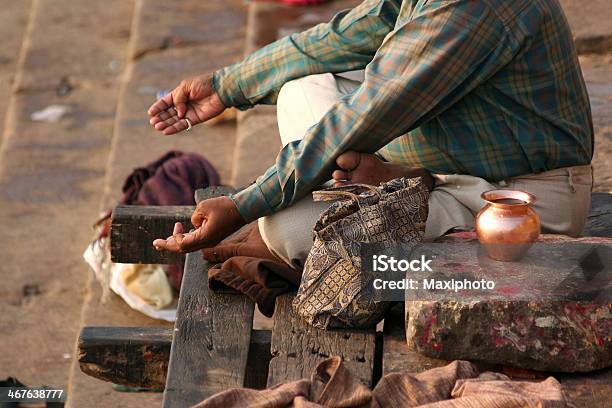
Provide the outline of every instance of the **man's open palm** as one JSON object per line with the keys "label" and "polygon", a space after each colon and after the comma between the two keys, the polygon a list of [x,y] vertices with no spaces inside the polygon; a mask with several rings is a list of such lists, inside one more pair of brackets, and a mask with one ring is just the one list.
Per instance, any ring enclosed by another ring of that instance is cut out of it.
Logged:
{"label": "man's open palm", "polygon": [[217,116],[226,109],[212,85],[212,75],[202,75],[190,79],[184,80],[170,93],[157,101],[149,108],[148,113],[151,118],[150,123],[154,126],[156,130],[161,131],[166,135],[171,135],[182,131],[189,128],[186,118],[194,125],[204,122]]}
{"label": "man's open palm", "polygon": [[165,239],[157,239],[152,243],[157,250],[165,250],[174,252],[185,253],[208,247],[212,247],[245,225],[245,223],[237,209],[234,203],[230,198],[224,196],[209,199],[199,202],[191,218],[192,223],[196,229],[190,232],[186,232],[180,222],[175,224],[172,235]]}

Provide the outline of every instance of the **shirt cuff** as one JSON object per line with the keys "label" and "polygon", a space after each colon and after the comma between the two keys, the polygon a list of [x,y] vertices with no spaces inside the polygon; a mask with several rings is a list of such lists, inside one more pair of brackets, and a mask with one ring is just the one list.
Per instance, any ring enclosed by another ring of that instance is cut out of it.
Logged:
{"label": "shirt cuff", "polygon": [[241,68],[241,64],[238,63],[221,69],[217,71],[213,74],[213,87],[219,96],[225,107],[234,107],[240,110],[245,110],[251,108],[253,106],[243,93],[240,86]]}
{"label": "shirt cuff", "polygon": [[273,212],[264,195],[260,187],[257,183],[254,183],[237,193],[229,196],[236,206],[240,214],[246,223],[249,223],[263,216],[269,215]]}

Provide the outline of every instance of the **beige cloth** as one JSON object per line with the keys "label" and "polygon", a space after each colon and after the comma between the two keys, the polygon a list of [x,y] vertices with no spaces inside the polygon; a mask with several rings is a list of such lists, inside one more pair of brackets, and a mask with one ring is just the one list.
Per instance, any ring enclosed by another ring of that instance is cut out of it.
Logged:
{"label": "beige cloth", "polygon": [[120,278],[128,291],[156,309],[162,309],[172,303],[173,298],[172,289],[162,265],[134,264],[123,264],[120,274]]}
{"label": "beige cloth", "polygon": [[475,366],[467,361],[455,361],[443,367],[433,369],[417,374],[412,374],[405,371],[388,374],[382,378],[372,391],[357,381],[343,364],[340,357],[332,357],[320,363],[309,381],[305,379],[281,384],[267,390],[239,389],[231,389],[212,396],[195,407],[198,408],[241,408],[246,407],[269,408],[304,408],[327,407],[367,408],[405,407],[438,408],[559,408],[568,407],[560,383],[552,377],[540,382],[511,381],[506,375],[490,372],[479,374]]}
{"label": "beige cloth", "polygon": [[[526,191],[536,195],[536,202],[532,206],[540,216],[543,232],[567,235],[577,237],[581,234],[589,212],[593,180],[591,165],[553,169],[543,173],[520,176],[500,183],[491,183],[481,178],[467,175],[434,175],[437,184],[429,199],[429,215],[426,226],[425,240],[433,240],[453,228],[473,228],[475,216],[485,203],[480,197],[483,192],[497,188],[508,188]],[[278,125],[283,145],[302,138],[310,126],[314,125],[342,96],[351,92],[359,86],[359,81],[327,73],[309,76],[288,82],[281,89],[277,102]],[[292,265],[302,267],[312,245],[312,228],[322,213],[331,203],[313,202],[311,197],[306,197],[289,208],[259,220],[260,232],[264,241],[272,253]]]}

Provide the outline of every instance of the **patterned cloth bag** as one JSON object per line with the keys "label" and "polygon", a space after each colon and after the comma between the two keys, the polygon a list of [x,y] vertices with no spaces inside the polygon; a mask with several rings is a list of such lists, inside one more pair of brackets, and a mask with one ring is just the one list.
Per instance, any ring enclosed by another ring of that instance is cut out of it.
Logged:
{"label": "patterned cloth bag", "polygon": [[314,228],[314,243],[305,263],[301,283],[293,304],[294,310],[309,323],[322,329],[338,326],[360,328],[375,326],[382,318],[388,306],[388,302],[374,302],[373,281],[375,277],[362,269],[361,243],[382,244],[419,244],[423,238],[428,211],[429,190],[420,177],[394,179],[377,187],[358,184],[313,192],[314,201],[327,201],[340,199],[323,212]]}

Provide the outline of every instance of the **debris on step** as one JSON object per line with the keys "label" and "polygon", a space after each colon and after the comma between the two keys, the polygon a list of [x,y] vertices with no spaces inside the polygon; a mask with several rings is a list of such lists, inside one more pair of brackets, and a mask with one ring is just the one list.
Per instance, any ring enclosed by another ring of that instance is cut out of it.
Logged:
{"label": "debris on step", "polygon": [[64,105],[50,105],[43,109],[32,113],[31,118],[32,121],[35,121],[51,123],[57,123],[60,119],[71,111],[71,107]]}

